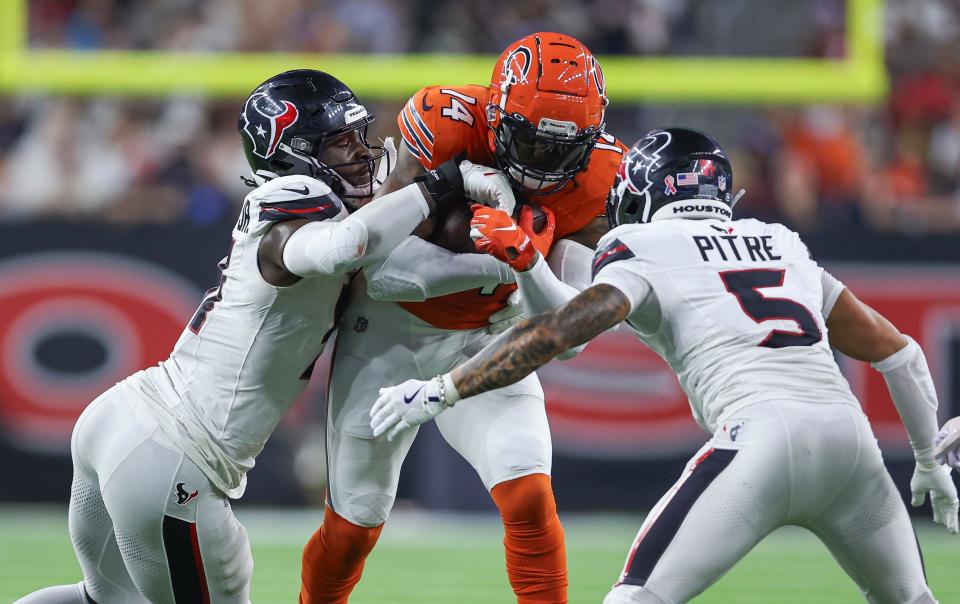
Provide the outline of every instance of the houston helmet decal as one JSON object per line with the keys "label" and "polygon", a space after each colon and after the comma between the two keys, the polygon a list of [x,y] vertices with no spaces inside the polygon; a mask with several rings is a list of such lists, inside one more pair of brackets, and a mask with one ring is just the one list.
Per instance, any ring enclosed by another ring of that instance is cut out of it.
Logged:
{"label": "houston helmet decal", "polygon": [[294,104],[285,100],[277,103],[264,92],[252,95],[248,100],[243,113],[245,124],[243,130],[253,144],[253,150],[256,155],[266,159],[274,154],[285,130],[294,124],[298,118],[298,110]]}

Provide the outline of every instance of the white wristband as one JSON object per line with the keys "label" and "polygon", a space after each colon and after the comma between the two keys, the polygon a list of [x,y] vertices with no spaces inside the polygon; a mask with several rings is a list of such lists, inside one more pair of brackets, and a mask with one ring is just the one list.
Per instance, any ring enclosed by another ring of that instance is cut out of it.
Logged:
{"label": "white wristband", "polygon": [[444,373],[440,378],[445,406],[451,407],[455,405],[461,398],[460,394],[457,390],[454,384],[450,373]]}

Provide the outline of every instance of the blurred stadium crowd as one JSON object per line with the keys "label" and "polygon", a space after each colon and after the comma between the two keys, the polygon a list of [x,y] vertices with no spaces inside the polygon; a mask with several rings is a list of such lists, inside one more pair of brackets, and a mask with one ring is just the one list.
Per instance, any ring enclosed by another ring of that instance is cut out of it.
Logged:
{"label": "blurred stadium crowd", "polygon": [[[671,55],[724,55],[834,57],[844,54],[844,0],[791,1],[787,0],[581,0],[465,3],[446,0],[274,0],[211,0],[201,3],[184,0],[34,0],[30,2],[29,43],[33,48],[344,52],[475,52],[497,54],[511,41],[533,30],[558,30],[581,38],[596,54]],[[614,101],[608,113],[608,130],[629,144],[650,128],[675,122],[711,130],[733,155],[738,184],[749,191],[740,213],[780,221],[804,232],[856,229],[918,233],[960,231],[960,7],[950,0],[891,0],[887,3],[886,40],[892,93],[884,104],[873,107],[838,106],[790,107],[629,105]],[[239,177],[246,171],[235,123],[241,100],[215,101],[186,97],[151,100],[22,96],[0,102],[0,220],[9,222],[58,217],[134,223],[187,221],[200,224],[231,220],[246,189]],[[373,138],[394,134],[399,101],[372,105],[378,116]]]}

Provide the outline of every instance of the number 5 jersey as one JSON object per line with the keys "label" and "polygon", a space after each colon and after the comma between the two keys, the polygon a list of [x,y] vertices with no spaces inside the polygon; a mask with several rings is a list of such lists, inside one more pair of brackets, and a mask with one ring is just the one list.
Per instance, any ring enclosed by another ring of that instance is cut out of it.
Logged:
{"label": "number 5 jersey", "polygon": [[758,402],[774,400],[859,405],[835,361],[827,339],[826,319],[844,286],[812,260],[799,236],[783,226],[750,219],[732,221],[669,219],[643,224],[620,225],[601,240],[593,264],[594,284],[606,283],[619,289],[631,300],[632,310],[627,322],[643,342],[660,355],[675,371],[699,424],[711,433],[732,412]]}

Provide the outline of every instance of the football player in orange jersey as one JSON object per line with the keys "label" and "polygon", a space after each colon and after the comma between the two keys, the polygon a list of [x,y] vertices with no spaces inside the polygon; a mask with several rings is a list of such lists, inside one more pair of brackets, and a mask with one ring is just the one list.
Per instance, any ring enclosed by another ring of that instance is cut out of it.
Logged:
{"label": "football player in orange jersey", "polygon": [[[414,377],[427,379],[448,371],[481,349],[490,339],[491,322],[510,314],[510,302],[519,298],[528,315],[552,309],[588,285],[592,247],[607,228],[601,215],[625,147],[603,130],[606,99],[603,75],[595,58],[582,43],[566,35],[538,32],[511,44],[496,63],[490,86],[427,87],[414,94],[397,118],[403,139],[397,166],[377,195],[403,187],[420,174],[456,157],[502,170],[512,183],[519,211],[515,221],[511,204],[501,204],[500,210],[477,206],[473,217],[457,215],[426,222],[389,257],[353,280],[350,303],[342,318],[332,370],[327,423],[328,499],[323,524],[310,539],[303,553],[301,603],[346,603],[394,501],[401,464],[417,432],[407,429],[393,441],[372,435],[368,414],[380,388]],[[535,374],[513,386],[488,393],[483,403],[450,410],[436,421],[443,438],[474,467],[500,511],[504,525],[507,574],[519,604],[567,602],[567,578],[564,540],[550,481],[552,449],[542,390]],[[471,226],[476,247],[465,237]]]}

